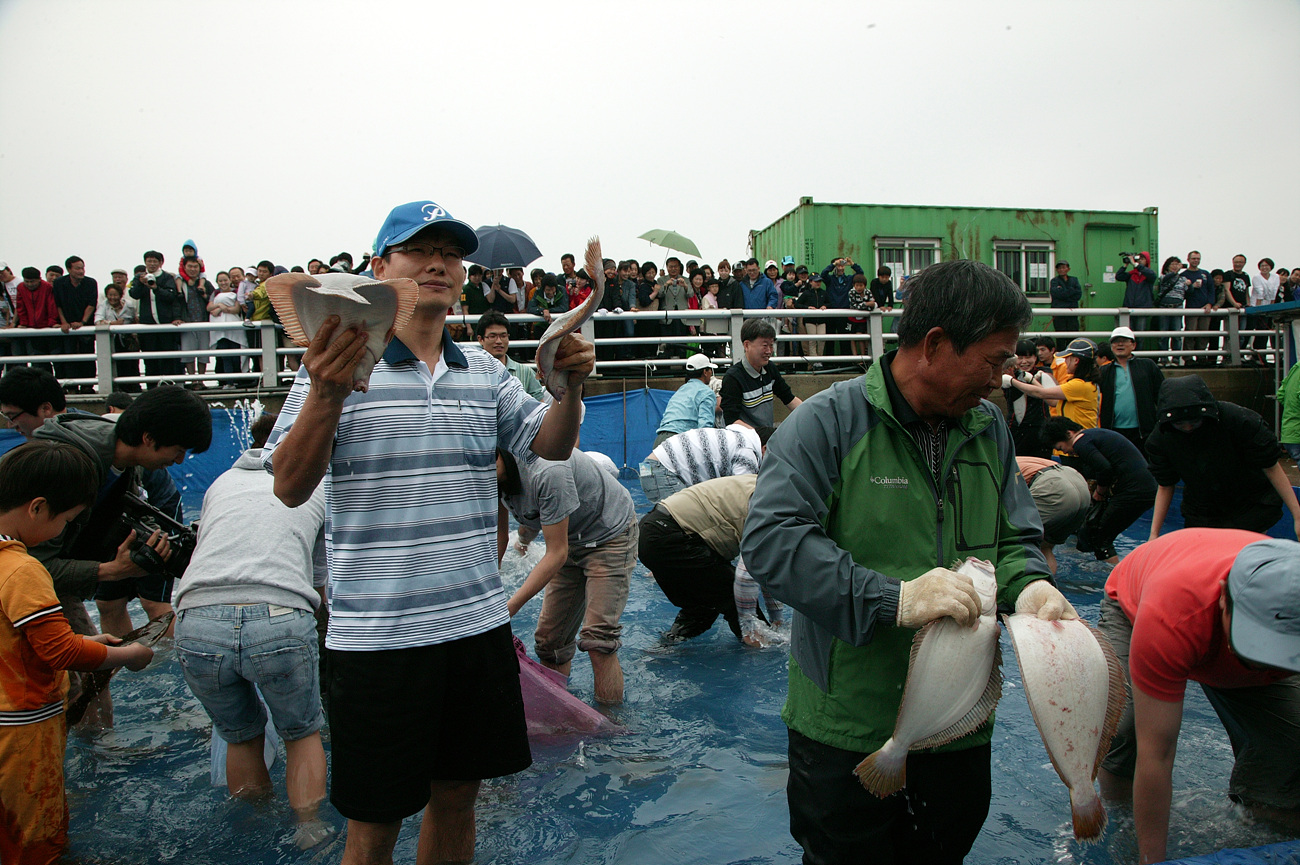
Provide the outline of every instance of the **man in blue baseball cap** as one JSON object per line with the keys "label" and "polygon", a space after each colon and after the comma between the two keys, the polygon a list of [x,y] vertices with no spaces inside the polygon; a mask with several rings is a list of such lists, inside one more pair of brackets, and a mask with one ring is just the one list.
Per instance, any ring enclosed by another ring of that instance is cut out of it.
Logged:
{"label": "man in blue baseball cap", "polygon": [[1300,557],[1300,543],[1234,529],[1190,528],[1168,534],[1136,548],[1109,574],[1098,627],[1110,641],[1130,681],[1130,699],[1099,774],[1103,796],[1113,800],[1132,799],[1140,862],[1164,862],[1171,814],[1172,776],[1187,683],[1197,682],[1227,730],[1234,756],[1228,795],[1255,815],[1300,832]]}
{"label": "man in blue baseball cap", "polygon": [[419,861],[471,861],[474,856],[474,808],[481,779],[519,772],[531,763],[507,602],[498,571],[498,542],[507,527],[497,523],[496,449],[506,450],[521,462],[567,459],[578,435],[583,382],[594,366],[594,346],[574,334],[560,343],[554,368],[569,371],[569,391],[548,409],[530,396],[504,366],[479,347],[457,347],[445,330],[445,320],[465,281],[464,258],[479,246],[474,231],[431,200],[396,206],[379,230],[371,263],[375,279],[410,278],[420,287],[411,322],[395,334],[370,376],[367,392],[354,392],[352,376],[368,337],[330,319],[314,337],[263,454],[264,465],[275,473],[275,494],[292,508],[306,501],[323,479],[329,494],[330,623],[326,640],[333,765],[332,802],[349,821],[344,863],[390,861],[403,818],[424,809]]}

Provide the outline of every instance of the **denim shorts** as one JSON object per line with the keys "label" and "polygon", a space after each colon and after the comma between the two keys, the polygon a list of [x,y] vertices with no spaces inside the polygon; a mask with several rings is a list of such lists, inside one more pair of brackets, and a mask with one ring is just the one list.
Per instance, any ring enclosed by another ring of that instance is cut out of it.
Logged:
{"label": "denim shorts", "polygon": [[315,616],[309,611],[260,604],[246,605],[210,605],[183,610],[176,616],[175,643],[185,680],[213,720],[215,730],[227,743],[236,744],[254,740],[263,733],[267,716],[257,692],[259,688],[280,737],[293,742],[317,731],[324,725],[318,670],[319,664]]}

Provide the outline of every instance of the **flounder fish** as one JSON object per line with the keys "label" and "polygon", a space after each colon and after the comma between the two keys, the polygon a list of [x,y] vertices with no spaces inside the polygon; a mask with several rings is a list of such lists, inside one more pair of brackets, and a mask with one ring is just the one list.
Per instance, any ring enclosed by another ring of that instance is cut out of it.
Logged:
{"label": "flounder fish", "polygon": [[[95,671],[85,680],[85,685],[75,698],[69,704],[66,710],[66,721],[68,728],[76,725],[83,717],[91,701],[104,690],[109,681],[120,667]],[[176,616],[174,612],[167,613],[126,634],[119,645],[123,646],[134,643],[141,643],[152,648],[163,636]]]}
{"label": "flounder fish", "polygon": [[604,294],[605,280],[600,242],[597,236],[589,240],[585,256],[585,269],[593,281],[592,291],[580,305],[561,315],[552,317],[550,324],[539,341],[536,357],[536,363],[544,381],[545,387],[558,401],[562,400],[568,388],[568,371],[554,370],[554,363],[559,344],[566,336],[578,330],[594,313],[599,307]]}
{"label": "flounder fish", "polygon": [[1045,621],[1029,614],[1003,616],[1019,663],[1026,698],[1052,764],[1069,790],[1074,837],[1082,841],[1096,841],[1104,830],[1108,818],[1094,785],[1100,763],[1105,757],[1126,703],[1124,670],[1106,637],[1081,620]]}
{"label": "flounder fish", "polygon": [[993,564],[971,557],[954,570],[971,578],[980,599],[979,627],[962,626],[951,617],[942,617],[920,628],[913,640],[906,684],[893,735],[879,750],[869,755],[854,770],[865,789],[883,799],[906,786],[906,759],[909,751],[937,747],[962,737],[978,729],[991,715],[1001,695],[1001,660],[995,598],[997,587]]}
{"label": "flounder fish", "polygon": [[324,273],[314,276],[303,273],[285,273],[266,281],[267,293],[286,331],[297,345],[306,347],[327,318],[333,314],[340,317],[337,333],[351,327],[369,334],[365,353],[354,372],[354,390],[366,391],[369,376],[394,332],[407,324],[412,316],[418,297],[418,285],[411,279],[393,279],[381,281],[346,273]]}

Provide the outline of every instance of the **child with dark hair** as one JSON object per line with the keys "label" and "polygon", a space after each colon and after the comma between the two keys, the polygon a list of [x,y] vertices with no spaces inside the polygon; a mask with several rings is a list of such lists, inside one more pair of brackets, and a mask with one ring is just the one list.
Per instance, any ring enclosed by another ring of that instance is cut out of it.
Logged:
{"label": "child with dark hair", "polygon": [[69,686],[66,670],[102,670],[122,666],[141,671],[153,657],[152,649],[140,644],[117,646],[118,638],[102,635],[91,639],[74,634],[64,616],[49,573],[26,549],[51,539],[95,499],[95,468],[90,458],[74,445],[32,441],[9,452],[0,462],[0,815],[0,861],[11,863],[55,861],[66,844],[68,820],[62,769],[67,736],[63,702]]}

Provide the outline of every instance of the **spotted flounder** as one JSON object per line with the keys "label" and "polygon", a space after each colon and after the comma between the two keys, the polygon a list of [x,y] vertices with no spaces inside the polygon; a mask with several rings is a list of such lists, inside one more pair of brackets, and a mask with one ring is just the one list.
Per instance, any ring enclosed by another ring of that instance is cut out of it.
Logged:
{"label": "spotted flounder", "polygon": [[1031,712],[1056,772],[1069,789],[1073,827],[1076,838],[1085,842],[1099,839],[1107,823],[1106,813],[1094,785],[1098,769],[1108,750],[1126,702],[1124,670],[1106,637],[1081,620],[1046,621],[1025,613],[1003,617],[1015,651]]}
{"label": "spotted flounder", "polygon": [[980,727],[991,715],[1001,695],[1001,661],[995,599],[997,587],[993,564],[971,557],[954,570],[971,578],[980,599],[980,617],[977,627],[963,626],[950,617],[943,617],[920,628],[913,640],[906,684],[893,735],[880,749],[871,754],[854,769],[866,790],[883,799],[906,786],[906,759],[909,751],[936,747],[966,736]]}

